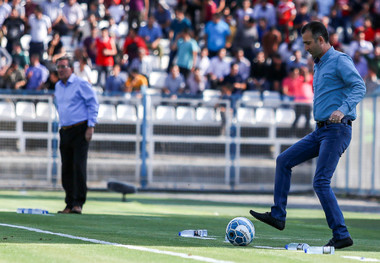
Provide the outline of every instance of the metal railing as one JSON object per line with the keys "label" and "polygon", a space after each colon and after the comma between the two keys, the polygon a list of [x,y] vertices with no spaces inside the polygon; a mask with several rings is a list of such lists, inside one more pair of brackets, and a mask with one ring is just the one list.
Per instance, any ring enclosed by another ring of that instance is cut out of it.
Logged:
{"label": "metal railing", "polygon": [[[133,96],[98,96],[102,108],[99,113],[99,121],[90,147],[88,163],[88,180],[90,187],[104,188],[108,180],[113,179],[129,182],[146,189],[190,190],[259,191],[271,192],[273,188],[275,159],[280,152],[297,141],[299,137],[292,133],[291,122],[281,123],[275,116],[283,108],[292,109],[294,103],[287,101],[274,107],[264,107],[260,105],[248,106],[239,97],[234,100],[217,98],[205,100],[201,98],[181,98],[174,100],[149,93],[141,97]],[[60,187],[60,166],[58,126],[58,120],[52,95],[37,95],[1,94],[0,102],[0,187]],[[378,134],[380,121],[379,106],[380,95],[366,98],[358,105],[358,117],[353,126],[353,137],[350,147],[342,157],[332,183],[334,188],[343,193],[362,195],[379,195],[380,187],[379,171],[380,161],[380,142]],[[293,170],[293,181],[292,190],[311,190],[314,170],[313,162],[306,162]],[[255,117],[263,108],[267,108],[271,116],[261,121],[257,119],[249,120],[249,116]],[[238,109],[242,109],[247,113],[241,120]],[[26,102],[23,113],[19,102]],[[26,107],[31,105],[35,107],[33,112]]]}

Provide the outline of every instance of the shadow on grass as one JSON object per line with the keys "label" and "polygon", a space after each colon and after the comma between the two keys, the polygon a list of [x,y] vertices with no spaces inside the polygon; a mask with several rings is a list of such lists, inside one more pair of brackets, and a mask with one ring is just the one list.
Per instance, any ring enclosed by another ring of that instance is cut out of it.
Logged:
{"label": "shadow on grass", "polygon": [[[29,227],[59,233],[116,243],[149,247],[219,247],[234,249],[229,243],[224,243],[224,232],[227,224],[231,218],[218,216],[180,215],[150,215],[149,213],[144,216],[128,215],[105,215],[99,214],[65,215],[44,216],[38,215],[24,215],[7,212],[0,212],[0,223]],[[290,242],[304,242],[308,240],[309,245],[324,245],[332,236],[324,218],[290,218],[287,222],[286,230],[280,232],[260,222],[252,220],[256,228],[257,237],[254,241],[254,245],[264,246],[281,247]],[[346,222],[356,245],[346,251],[366,251],[379,252],[380,242],[377,235],[380,231],[380,219],[348,219]],[[89,244],[84,241],[8,227],[0,226],[0,243],[57,244]],[[210,236],[216,239],[205,240],[179,237],[177,232],[186,229],[200,229],[207,229]]]}
{"label": "shadow on grass", "polygon": [[[245,207],[261,207],[269,209],[272,204],[256,204],[254,200],[255,196],[252,194],[252,203],[242,203],[234,202],[233,195],[231,195],[231,202],[215,201],[209,201],[197,200],[182,198],[172,198],[148,197],[144,198],[137,195],[126,195],[126,203],[131,202],[137,202],[146,205],[166,205],[179,206],[177,205],[186,206],[215,206],[234,207],[237,205]],[[17,195],[4,194],[0,194],[0,199],[27,200],[58,200],[63,201],[64,199],[62,190],[61,192],[52,192],[57,195],[44,195],[32,194],[25,195],[21,194]],[[374,213],[380,213],[380,206],[370,206],[348,205],[339,205],[343,212],[349,212]],[[100,196],[98,197],[94,196],[95,191],[88,195],[88,201],[109,202],[122,202],[121,196],[112,192],[113,196]],[[320,204],[292,204],[288,204],[288,209],[322,209]],[[103,192],[107,194],[111,192]],[[62,196],[58,196],[59,193]]]}

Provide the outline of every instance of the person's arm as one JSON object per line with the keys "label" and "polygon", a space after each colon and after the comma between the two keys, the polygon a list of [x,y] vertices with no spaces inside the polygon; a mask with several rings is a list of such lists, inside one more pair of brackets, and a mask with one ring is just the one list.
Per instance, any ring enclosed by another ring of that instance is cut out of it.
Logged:
{"label": "person's arm", "polygon": [[345,85],[345,88],[351,90],[347,96],[346,100],[344,100],[341,106],[335,111],[331,114],[329,120],[336,119],[340,122],[343,117],[353,110],[356,106],[363,98],[366,92],[366,87],[364,82],[354,65],[351,58],[346,55],[341,55],[343,56],[339,56],[337,63],[338,64],[337,71],[338,76],[342,79]]}
{"label": "person's arm", "polygon": [[91,136],[86,138],[87,141],[91,140],[92,133],[93,133],[93,128],[97,122],[97,119],[99,104],[96,94],[92,86],[89,82],[80,79],[78,85],[81,85],[80,92],[81,96],[83,99],[87,109],[87,118],[88,122],[87,123],[88,127],[92,129],[87,129],[86,133],[86,137],[87,135],[87,131]]}
{"label": "person's arm", "polygon": [[103,50],[103,54],[106,56],[113,56],[117,54],[117,50],[115,42],[113,38],[112,37],[110,42],[111,44],[111,49],[105,49]]}
{"label": "person's arm", "polygon": [[3,23],[2,27],[2,31],[4,36],[7,35],[7,26],[6,28],[5,23]]}
{"label": "person's arm", "polygon": [[221,0],[218,7],[217,8],[216,13],[220,13],[224,10],[225,6],[225,0]]}
{"label": "person's arm", "polygon": [[125,83],[125,87],[124,92],[131,93],[132,91],[132,81],[131,77],[128,77],[127,81]]}
{"label": "person's arm", "polygon": [[145,1],[144,15],[143,17],[145,21],[148,19],[149,9],[149,0],[145,0],[144,3]]}

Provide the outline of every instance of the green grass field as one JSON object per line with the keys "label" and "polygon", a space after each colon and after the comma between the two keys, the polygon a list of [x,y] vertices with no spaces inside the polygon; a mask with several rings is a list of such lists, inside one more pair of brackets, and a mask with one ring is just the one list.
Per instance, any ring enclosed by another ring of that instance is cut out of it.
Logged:
{"label": "green grass field", "polygon": [[[354,246],[343,250],[339,250],[333,255],[311,255],[300,252],[282,250],[255,248],[257,246],[283,247],[289,242],[303,242],[312,245],[323,245],[331,238],[331,234],[321,210],[289,209],[285,231],[279,231],[251,218],[248,210],[255,207],[264,212],[267,208],[231,203],[162,198],[152,194],[139,194],[128,196],[128,202],[122,202],[119,194],[100,192],[90,192],[82,215],[68,214],[70,215],[54,214],[64,207],[63,192],[19,191],[0,191],[0,262],[82,262],[219,262],[223,261],[238,262],[319,262],[359,262],[354,259],[345,257],[363,257],[368,260],[380,261],[380,214],[345,213],[346,223],[355,242]],[[227,223],[236,216],[244,216],[252,220],[256,229],[255,240],[248,247],[236,247],[224,242],[224,234]],[[131,246],[119,246],[95,243],[77,239],[4,226],[4,224],[20,226],[109,242]],[[209,235],[216,239],[200,239],[179,237],[178,232],[184,229],[207,229]],[[21,207],[48,209],[52,216],[17,214],[16,209]],[[173,251],[177,254],[167,254]]]}

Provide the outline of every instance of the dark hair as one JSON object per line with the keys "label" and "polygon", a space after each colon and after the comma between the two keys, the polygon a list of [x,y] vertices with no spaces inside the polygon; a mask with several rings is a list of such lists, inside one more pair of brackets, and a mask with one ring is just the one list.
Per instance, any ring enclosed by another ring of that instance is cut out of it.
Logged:
{"label": "dark hair", "polygon": [[35,9],[34,10],[39,13],[42,13],[43,11],[42,7],[40,5],[36,5]]}
{"label": "dark hair", "polygon": [[312,21],[308,23],[301,28],[301,34],[303,34],[307,31],[309,31],[311,32],[314,39],[315,40],[317,40],[319,36],[322,36],[326,43],[327,42],[328,44],[329,37],[328,32],[326,28],[321,22],[317,21]]}
{"label": "dark hair", "polygon": [[64,55],[66,56],[63,56],[57,59],[56,63],[58,63],[60,61],[67,60],[68,62],[69,67],[73,69],[73,62],[72,58],[69,58],[71,57]]}

